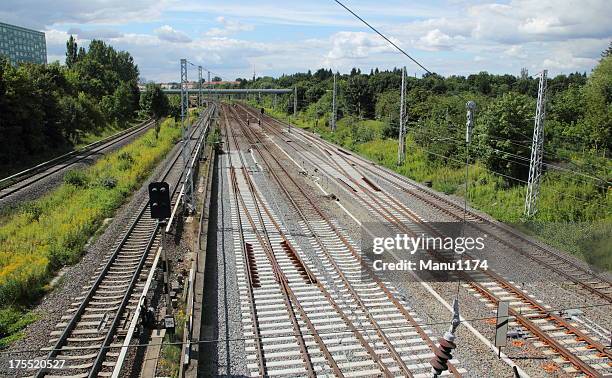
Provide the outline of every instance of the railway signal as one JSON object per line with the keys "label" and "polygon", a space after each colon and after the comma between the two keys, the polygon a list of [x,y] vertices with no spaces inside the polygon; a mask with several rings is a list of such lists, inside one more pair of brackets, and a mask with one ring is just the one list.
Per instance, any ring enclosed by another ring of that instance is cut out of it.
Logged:
{"label": "railway signal", "polygon": [[155,219],[162,220],[170,218],[171,214],[171,204],[169,190],[169,184],[165,182],[153,182],[148,185],[149,197],[149,204],[150,208],[151,218]]}

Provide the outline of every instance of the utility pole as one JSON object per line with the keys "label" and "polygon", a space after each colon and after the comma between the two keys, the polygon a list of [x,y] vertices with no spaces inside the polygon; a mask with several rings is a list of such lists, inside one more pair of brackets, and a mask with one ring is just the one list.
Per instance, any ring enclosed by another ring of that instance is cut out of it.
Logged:
{"label": "utility pole", "polygon": [[405,142],[406,134],[405,120],[406,116],[405,101],[405,82],[406,70],[403,66],[402,71],[401,85],[400,108],[399,124],[398,149],[398,166],[404,163],[406,153]]}
{"label": "utility pole", "polygon": [[331,126],[332,132],[335,132],[336,130],[337,107],[336,105],[337,89],[337,83],[336,74],[334,74],[333,79],[333,86],[332,107],[332,119]]}
{"label": "utility pole", "polygon": [[294,117],[296,117],[297,113],[297,86],[295,86],[294,89]]}
{"label": "utility pole", "polygon": [[[181,151],[184,169],[187,169],[189,159],[188,144],[190,137],[190,131],[188,114],[189,102],[187,70],[187,59],[180,59],[181,71],[181,113],[182,135],[182,153]],[[191,177],[186,177],[188,181],[186,186],[185,199],[185,205],[189,210],[192,205]]]}
{"label": "utility pole", "polygon": [[199,108],[201,108],[203,103],[202,94],[202,66],[198,66],[198,75],[199,79],[198,84],[199,82],[198,91],[198,104]]}
{"label": "utility pole", "polygon": [[467,219],[467,206],[469,194],[469,169],[470,147],[473,132],[474,124],[474,113],[476,109],[476,103],[473,101],[468,101],[466,104],[467,113],[466,114],[466,126],[465,143],[466,149],[465,172],[465,184],[464,207],[464,212],[463,227],[466,227]]}
{"label": "utility pole", "polygon": [[211,101],[211,85],[212,87],[210,80],[210,71],[207,70],[207,78],[208,96],[208,100]]}
{"label": "utility pole", "polygon": [[541,175],[543,155],[544,130],[544,126],[546,99],[547,75],[547,70],[543,70],[540,77],[536,112],[532,144],[529,174],[525,204],[525,217],[532,217],[537,211],[537,204],[541,180]]}

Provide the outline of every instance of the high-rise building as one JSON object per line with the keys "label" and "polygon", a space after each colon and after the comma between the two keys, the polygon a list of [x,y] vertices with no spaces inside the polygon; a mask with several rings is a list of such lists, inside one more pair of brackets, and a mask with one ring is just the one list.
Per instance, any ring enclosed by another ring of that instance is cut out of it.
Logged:
{"label": "high-rise building", "polygon": [[47,56],[45,34],[42,32],[0,22],[0,55],[8,57],[11,63],[15,65],[22,62],[28,62],[42,64],[47,63]]}

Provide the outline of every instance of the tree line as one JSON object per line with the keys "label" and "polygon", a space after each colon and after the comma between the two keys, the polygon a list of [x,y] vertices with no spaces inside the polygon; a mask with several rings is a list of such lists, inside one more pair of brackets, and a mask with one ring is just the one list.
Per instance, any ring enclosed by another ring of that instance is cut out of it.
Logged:
{"label": "tree line", "polygon": [[116,50],[101,40],[92,40],[87,49],[78,45],[71,35],[67,43],[65,66],[55,62],[47,65],[27,63],[14,66],[4,57],[0,57],[0,144],[6,147],[0,150],[1,165],[7,167],[18,164],[25,157],[30,157],[67,149],[79,142],[82,136],[88,133],[98,133],[110,125],[119,128],[125,127],[135,118],[139,111],[148,116],[162,117],[168,110],[167,100],[159,88],[153,85],[147,87],[147,94],[142,97],[138,88],[139,70],[132,57],[128,52]]}
{"label": "tree line", "polygon": [[[428,159],[435,162],[457,166],[465,162],[465,104],[468,99],[477,102],[475,136],[470,156],[484,162],[489,169],[508,177],[508,184],[517,184],[527,179],[538,87],[538,75],[530,76],[496,75],[484,72],[466,76],[443,76],[436,74],[427,74],[419,78],[411,76],[406,78],[407,125],[410,136],[429,153]],[[548,78],[547,104],[545,130],[545,161],[570,163],[577,161],[577,156],[587,156],[586,160],[603,159],[605,167],[580,166],[589,174],[608,175],[599,182],[605,185],[610,181],[609,158],[612,142],[612,57],[608,48],[590,75],[582,72]],[[367,74],[354,67],[349,74],[337,74],[337,118],[373,119],[385,122],[383,133],[385,138],[398,138],[401,69],[384,70],[374,69]],[[300,117],[329,125],[332,102],[333,70],[320,69],[314,72],[298,73],[277,78],[263,77],[254,80],[238,79],[242,88],[297,88],[297,105]],[[289,114],[293,113],[293,94],[280,97],[277,107]],[[366,129],[352,135],[356,142],[367,142],[371,136]],[[576,169],[574,165],[568,165],[569,169]]]}

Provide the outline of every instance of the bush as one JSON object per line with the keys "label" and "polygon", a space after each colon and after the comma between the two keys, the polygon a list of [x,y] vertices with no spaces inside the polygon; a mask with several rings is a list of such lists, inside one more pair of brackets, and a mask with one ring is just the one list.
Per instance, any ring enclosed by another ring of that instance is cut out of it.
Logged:
{"label": "bush", "polygon": [[67,184],[73,185],[73,186],[82,188],[87,186],[88,182],[88,178],[84,171],[80,170],[69,170],[64,177],[64,182]]}

